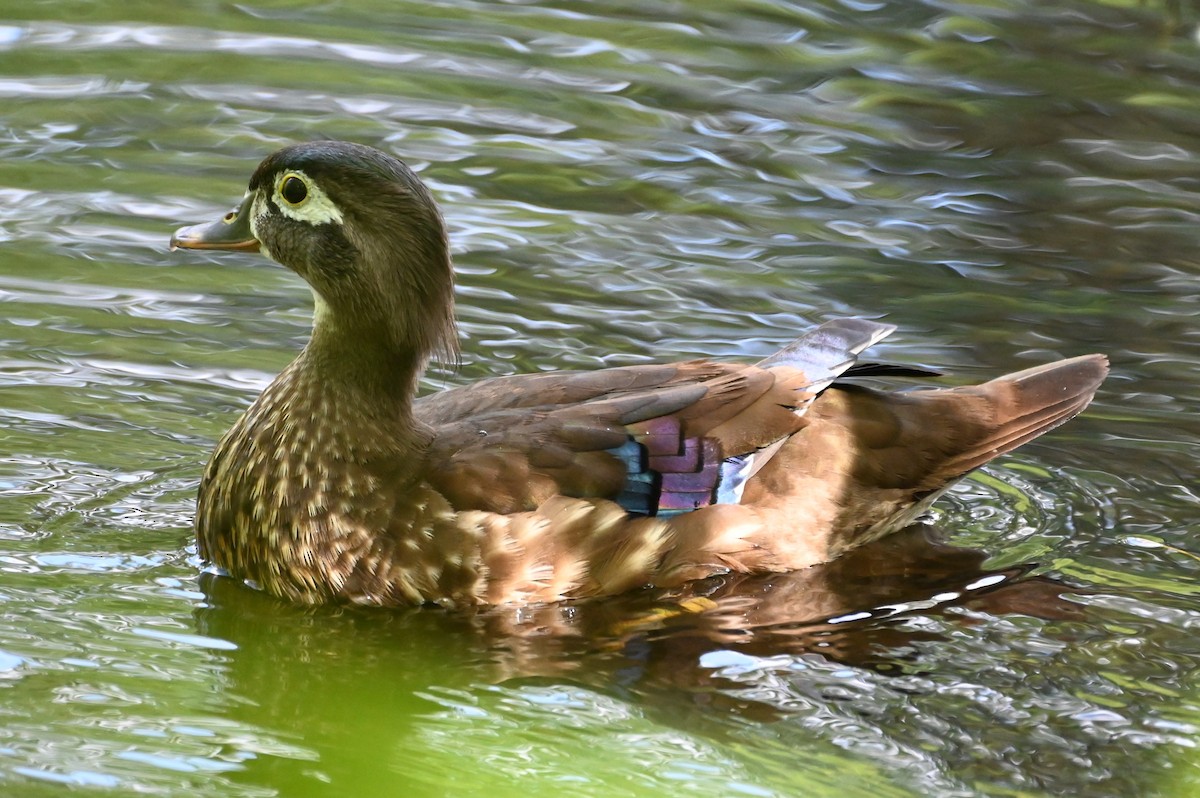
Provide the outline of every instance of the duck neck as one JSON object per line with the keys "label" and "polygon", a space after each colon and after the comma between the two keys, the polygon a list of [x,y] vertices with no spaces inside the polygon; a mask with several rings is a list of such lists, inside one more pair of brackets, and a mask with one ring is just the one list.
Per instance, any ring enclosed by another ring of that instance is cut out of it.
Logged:
{"label": "duck neck", "polygon": [[396,346],[387,334],[363,324],[344,322],[334,316],[324,302],[317,295],[312,336],[300,357],[303,370],[320,390],[336,394],[342,412],[351,417],[364,414],[380,420],[390,420],[405,428],[413,427],[412,403],[428,354],[415,347]]}

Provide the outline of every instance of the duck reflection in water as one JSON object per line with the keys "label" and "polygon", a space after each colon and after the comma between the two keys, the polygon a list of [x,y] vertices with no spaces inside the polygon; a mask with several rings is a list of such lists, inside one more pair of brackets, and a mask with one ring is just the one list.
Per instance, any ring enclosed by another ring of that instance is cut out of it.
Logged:
{"label": "duck reflection in water", "polygon": [[[342,607],[299,607],[210,574],[202,581],[209,603],[196,614],[200,633],[238,645],[229,655],[234,690],[275,713],[312,715],[311,703],[329,703],[331,713],[355,711],[333,698],[363,683],[387,686],[376,695],[401,715],[414,710],[414,693],[519,680],[570,682],[601,691],[636,692],[651,704],[691,696],[691,702],[762,718],[775,718],[784,707],[745,698],[746,682],[724,678],[720,664],[760,657],[811,657],[883,673],[921,671],[920,644],[947,640],[937,629],[973,624],[983,615],[1017,614],[1051,620],[1080,618],[1085,608],[1068,597],[1079,590],[1046,577],[1028,575],[1029,568],[984,569],[984,552],[930,542],[925,526],[917,525],[886,539],[862,547],[835,561],[787,574],[723,576],[670,591],[646,590],[610,598],[519,608],[491,608],[472,613],[426,608],[387,611]],[[922,618],[937,618],[938,624],[912,623]]]}

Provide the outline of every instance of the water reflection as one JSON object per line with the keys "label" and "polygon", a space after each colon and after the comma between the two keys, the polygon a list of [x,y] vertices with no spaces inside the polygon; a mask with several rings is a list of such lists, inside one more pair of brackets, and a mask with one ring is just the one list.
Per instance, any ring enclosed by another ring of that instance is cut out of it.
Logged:
{"label": "water reflection", "polygon": [[[206,575],[202,582],[208,605],[196,612],[198,634],[232,643],[222,689],[235,715],[272,728],[305,728],[304,737],[324,767],[345,767],[340,735],[354,728],[358,756],[396,760],[396,747],[426,739],[427,727],[451,724],[465,734],[479,724],[502,724],[512,701],[551,737],[555,726],[578,723],[579,701],[589,713],[605,701],[629,702],[671,726],[700,709],[711,714],[701,726],[723,737],[713,721],[730,712],[750,720],[779,722],[812,708],[813,696],[848,688],[844,666],[911,678],[935,667],[921,652],[989,619],[1007,615],[1075,622],[1085,617],[1078,588],[1016,569],[986,570],[982,552],[932,543],[923,528],[913,528],[891,539],[867,546],[836,562],[791,574],[713,579],[682,592],[633,594],[613,600],[464,614],[425,608],[400,613],[291,607],[225,578]],[[248,780],[266,785],[280,774],[267,760],[248,766]],[[458,754],[457,747],[423,752],[437,762]],[[436,744],[451,747],[457,737],[449,733]],[[411,766],[415,755],[400,757]]]}

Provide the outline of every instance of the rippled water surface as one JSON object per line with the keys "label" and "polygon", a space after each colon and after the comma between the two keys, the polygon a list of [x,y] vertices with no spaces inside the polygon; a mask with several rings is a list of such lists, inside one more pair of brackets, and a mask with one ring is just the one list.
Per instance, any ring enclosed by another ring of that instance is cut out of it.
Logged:
{"label": "rippled water surface", "polygon": [[[1191,795],[1199,791],[1200,508],[1194,491],[1199,422],[1200,56],[1194,20],[1164,2],[841,2],[612,0],[545,2],[0,2],[0,793],[201,796],[406,795],[766,796]],[[793,575],[713,584],[707,612],[646,593],[578,607],[467,616],[432,610],[383,613],[292,608],[202,572],[189,536],[195,484],[214,441],[307,337],[311,297],[297,277],[259,257],[166,252],[173,227],[225,212],[260,158],[283,143],[320,137],[353,139],[401,154],[433,186],[453,230],[464,353],[461,369],[430,372],[427,388],[525,370],[646,362],[701,356],[759,358],[816,321],[846,315],[885,318],[901,327],[874,357],[944,369],[964,382],[1091,350],[1110,354],[1114,372],[1086,416],[969,477],[941,501],[927,523],[829,565]]]}

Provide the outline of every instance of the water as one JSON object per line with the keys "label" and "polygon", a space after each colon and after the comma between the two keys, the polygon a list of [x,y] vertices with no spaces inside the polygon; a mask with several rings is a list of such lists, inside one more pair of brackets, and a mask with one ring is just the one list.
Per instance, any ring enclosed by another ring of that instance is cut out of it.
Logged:
{"label": "water", "polygon": [[[1193,485],[1200,431],[1200,334],[1197,330],[1200,73],[1194,18],[1164,3],[656,1],[174,4],[145,2],[19,3],[0,2],[0,771],[4,795],[125,794],[241,796],[366,795],[1191,795],[1197,787],[1200,508]],[[435,189],[453,229],[464,353],[460,370],[434,369],[427,388],[520,371],[716,356],[754,359],[821,319],[850,315],[886,318],[901,328],[874,356],[946,369],[963,382],[1091,350],[1110,354],[1114,372],[1086,416],[974,475],[945,497],[926,524],[827,566],[792,575],[702,585],[710,605],[641,594],[588,606],[477,614],[296,609],[201,573],[189,532],[196,481],[214,441],[306,339],[311,298],[299,279],[257,257],[165,252],[173,228],[227,211],[259,159],[281,144],[321,136],[375,143],[403,155]]]}

